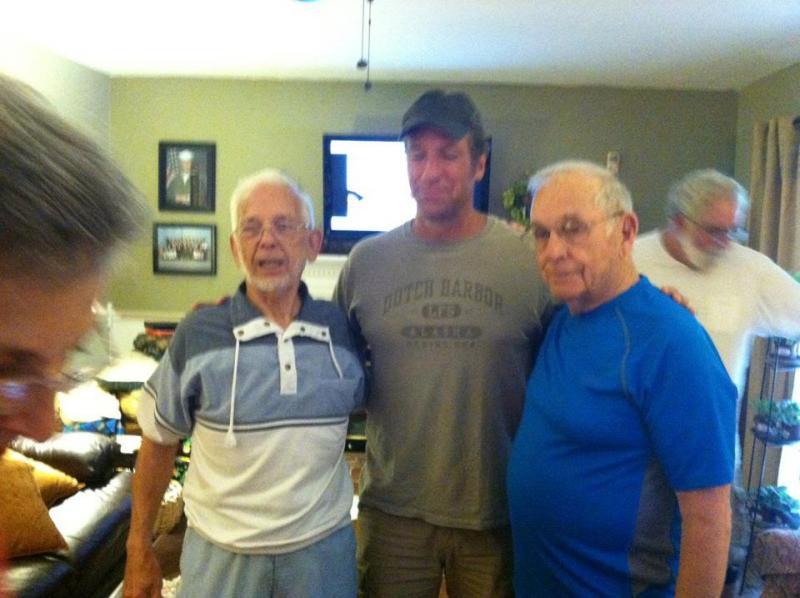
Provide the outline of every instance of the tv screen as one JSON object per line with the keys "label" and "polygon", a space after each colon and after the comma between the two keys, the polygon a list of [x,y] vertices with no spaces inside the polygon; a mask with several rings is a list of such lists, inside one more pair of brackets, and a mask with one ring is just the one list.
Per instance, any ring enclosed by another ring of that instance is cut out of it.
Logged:
{"label": "tv screen", "polygon": [[[325,134],[323,138],[323,229],[325,237],[324,253],[346,254],[362,238],[392,229],[412,219],[416,212],[416,204],[409,187],[404,142],[394,135]],[[487,212],[489,204],[489,184],[491,145],[490,140],[484,178],[475,185],[474,204],[479,211]]]}

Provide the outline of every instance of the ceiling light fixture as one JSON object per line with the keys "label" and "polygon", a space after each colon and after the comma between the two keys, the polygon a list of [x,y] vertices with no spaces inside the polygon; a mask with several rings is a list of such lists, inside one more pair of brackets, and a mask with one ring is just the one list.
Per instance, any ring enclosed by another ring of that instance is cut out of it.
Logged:
{"label": "ceiling light fixture", "polygon": [[[371,14],[373,0],[362,0],[361,46],[361,55],[356,64],[356,68],[360,70],[366,69],[366,79],[364,85],[365,91],[369,91],[372,87],[372,83],[370,79],[370,59],[371,37],[371,25],[372,21]],[[365,39],[366,41],[366,54],[365,51]]]}

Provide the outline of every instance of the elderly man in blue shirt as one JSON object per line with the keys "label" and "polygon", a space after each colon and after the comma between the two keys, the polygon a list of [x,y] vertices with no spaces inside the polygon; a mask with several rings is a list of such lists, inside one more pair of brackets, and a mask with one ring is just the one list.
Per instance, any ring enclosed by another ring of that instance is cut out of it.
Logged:
{"label": "elderly man in blue shirt", "polygon": [[723,584],[730,533],[729,493],[733,472],[736,391],[708,335],[690,313],[640,276],[630,255],[639,225],[627,189],[607,170],[587,162],[563,162],[547,168],[531,178],[532,228],[538,265],[554,298],[565,303],[551,321],[529,382],[523,416],[515,441],[507,474],[514,549],[514,584],[518,596],[719,596]]}

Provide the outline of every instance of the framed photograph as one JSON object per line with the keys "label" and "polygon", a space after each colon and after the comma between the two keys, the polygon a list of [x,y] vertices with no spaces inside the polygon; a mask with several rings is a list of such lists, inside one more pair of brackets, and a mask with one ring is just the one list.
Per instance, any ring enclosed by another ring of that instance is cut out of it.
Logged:
{"label": "framed photograph", "polygon": [[164,274],[210,275],[216,274],[216,225],[174,224],[155,223],[153,231],[153,273]]}
{"label": "framed photograph", "polygon": [[215,144],[207,143],[177,142],[164,141],[159,143],[159,210],[178,211],[215,212],[215,169],[216,151]]}

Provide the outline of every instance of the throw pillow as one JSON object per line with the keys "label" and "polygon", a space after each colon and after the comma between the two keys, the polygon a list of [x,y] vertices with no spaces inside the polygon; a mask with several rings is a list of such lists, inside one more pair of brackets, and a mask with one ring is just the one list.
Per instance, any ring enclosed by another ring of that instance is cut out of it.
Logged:
{"label": "throw pillow", "polygon": [[8,459],[0,459],[0,540],[5,544],[9,558],[56,551],[68,546],[53,522],[35,484],[31,465]]}
{"label": "throw pillow", "polygon": [[83,487],[75,478],[42,462],[25,456],[11,449],[7,449],[2,458],[22,462],[31,465],[34,480],[45,503],[49,507],[59,500],[72,495]]}

